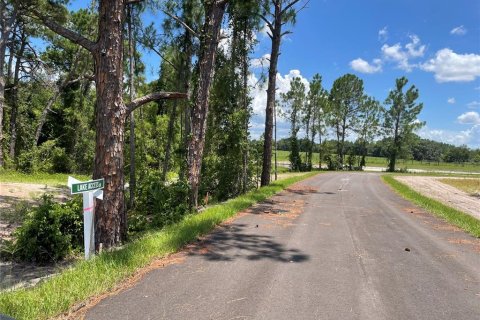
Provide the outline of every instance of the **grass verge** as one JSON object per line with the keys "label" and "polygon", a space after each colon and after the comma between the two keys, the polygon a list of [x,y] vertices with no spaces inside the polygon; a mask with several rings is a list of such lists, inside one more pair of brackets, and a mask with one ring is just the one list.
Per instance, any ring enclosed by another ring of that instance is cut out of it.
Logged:
{"label": "grass verge", "polygon": [[383,175],[382,179],[404,198],[432,213],[442,218],[452,224],[466,231],[475,237],[480,238],[480,221],[471,216],[456,209],[450,207],[440,202],[427,197],[415,191],[404,184],[398,181],[391,175]]}
{"label": "grass verge", "polygon": [[63,174],[55,173],[57,174],[43,173],[37,173],[27,174],[14,171],[4,170],[0,170],[0,182],[11,183],[25,183],[42,184],[46,184],[52,186],[58,185],[62,185],[66,186],[68,177],[70,175],[82,181],[87,181],[92,178],[86,175],[72,174]]}
{"label": "grass verge", "polygon": [[198,214],[186,216],[181,222],[167,227],[159,231],[149,233],[130,243],[120,250],[104,253],[89,261],[80,261],[71,268],[33,288],[0,293],[0,312],[18,319],[45,319],[59,314],[66,311],[72,306],[92,296],[111,290],[124,279],[131,275],[138,269],[147,265],[153,260],[177,251],[198,237],[209,232],[217,225],[257,202],[264,200],[294,183],[312,176],[318,173],[307,173],[307,174],[277,181],[268,186],[250,192],[221,204],[209,208]]}

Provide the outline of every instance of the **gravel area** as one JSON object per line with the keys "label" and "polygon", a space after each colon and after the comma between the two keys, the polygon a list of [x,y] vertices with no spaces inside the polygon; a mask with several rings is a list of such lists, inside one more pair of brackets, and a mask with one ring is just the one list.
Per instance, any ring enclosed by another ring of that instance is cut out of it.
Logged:
{"label": "gravel area", "polygon": [[414,176],[396,176],[395,179],[405,184],[424,195],[432,198],[452,207],[462,211],[480,220],[480,198],[470,195],[463,191],[449,185],[442,183],[439,179],[447,179],[450,177],[436,177]]}

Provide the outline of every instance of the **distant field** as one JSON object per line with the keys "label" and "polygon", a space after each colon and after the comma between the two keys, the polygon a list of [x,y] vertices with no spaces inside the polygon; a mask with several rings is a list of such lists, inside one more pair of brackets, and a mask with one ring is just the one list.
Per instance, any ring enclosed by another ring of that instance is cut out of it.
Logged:
{"label": "distant field", "polygon": [[480,195],[480,178],[478,179],[441,179],[440,181],[443,183],[450,185],[467,193],[471,195]]}
{"label": "distant field", "polygon": [[[428,170],[454,171],[465,172],[480,172],[480,164],[476,164],[468,163],[464,164],[439,162],[421,162],[413,160],[399,160],[397,163],[397,168],[417,169]],[[387,168],[387,161],[385,158],[373,157],[366,157],[366,166],[375,167],[380,167]],[[289,151],[282,151],[278,150],[277,153],[277,161],[283,161],[281,162],[289,161]],[[313,156],[313,163],[318,164],[319,153],[315,153]],[[301,153],[302,159],[305,159],[305,153]],[[272,160],[274,159],[272,156]]]}

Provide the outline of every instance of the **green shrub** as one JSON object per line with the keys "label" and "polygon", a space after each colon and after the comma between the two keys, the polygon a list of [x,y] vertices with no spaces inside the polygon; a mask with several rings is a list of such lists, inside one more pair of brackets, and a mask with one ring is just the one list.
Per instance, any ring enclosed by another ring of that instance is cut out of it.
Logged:
{"label": "green shrub", "polygon": [[327,154],[324,159],[327,164],[328,171],[329,170],[337,170],[341,169],[341,167],[340,162],[339,162],[337,157],[329,154]]}
{"label": "green shrub", "polygon": [[65,204],[58,204],[53,201],[53,196],[45,194],[41,198],[40,205],[32,209],[28,213],[23,225],[16,230],[13,234],[14,240],[8,245],[6,251],[11,253],[13,259],[24,261],[42,263],[53,262],[61,260],[71,253],[72,249],[81,247],[83,226],[83,219],[81,209],[81,204],[78,198],[70,201]]}
{"label": "green shrub", "polygon": [[35,150],[33,151],[24,152],[17,157],[16,168],[19,172],[30,174],[34,172],[35,170],[36,161]]}
{"label": "green shrub", "polygon": [[146,219],[138,217],[138,212],[142,212],[145,215],[152,216],[152,222],[155,227],[161,227],[178,221],[189,212],[188,198],[189,190],[187,183],[180,181],[168,185],[161,181],[159,173],[151,173],[139,184],[137,202],[137,208],[135,216],[133,229],[146,224]]}
{"label": "green shrub", "polygon": [[72,161],[66,153],[65,149],[56,146],[56,140],[49,140],[38,146],[34,147],[29,150],[24,152],[18,156],[16,164],[16,169],[24,173],[44,172],[55,173],[67,173],[71,172],[73,166]]}
{"label": "green shrub", "polygon": [[66,234],[70,236],[70,242],[72,249],[83,249],[83,201],[81,195],[76,195],[73,199],[68,201],[64,204],[56,204],[54,207],[55,214],[59,216],[60,222],[60,230],[62,234]]}
{"label": "green shrub", "polygon": [[51,159],[51,167],[49,171],[47,172],[54,173],[70,173],[71,171],[72,166],[72,162],[68,155],[66,153],[65,149],[57,147],[56,147],[52,150]]}

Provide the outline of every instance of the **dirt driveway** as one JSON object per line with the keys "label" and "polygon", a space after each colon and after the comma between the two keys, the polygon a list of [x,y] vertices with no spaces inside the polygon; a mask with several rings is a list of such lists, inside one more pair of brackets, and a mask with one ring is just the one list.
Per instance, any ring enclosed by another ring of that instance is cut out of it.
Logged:
{"label": "dirt driveway", "polygon": [[432,198],[452,207],[467,213],[480,220],[480,198],[470,195],[467,193],[454,187],[450,186],[439,181],[441,179],[448,179],[448,177],[407,176],[396,176],[395,179],[405,184],[424,195]]}

